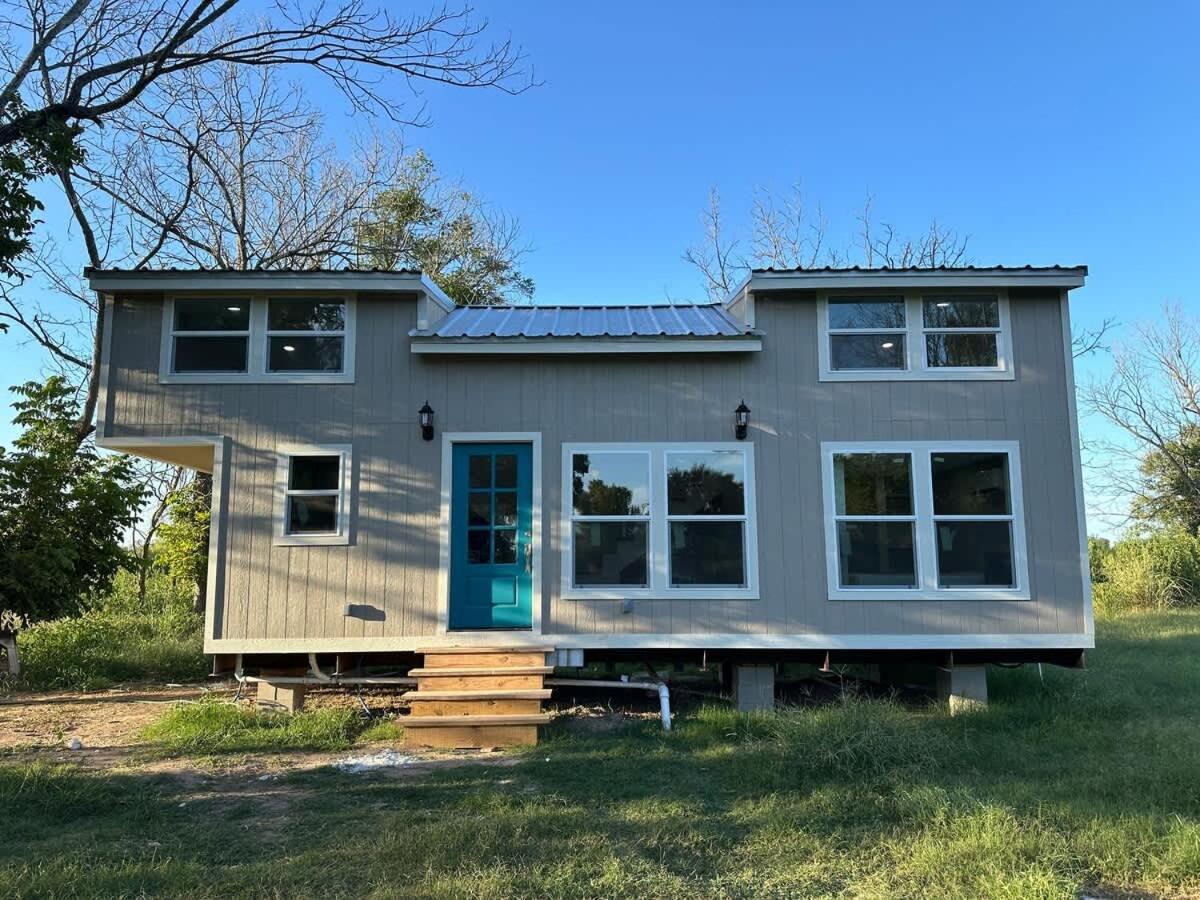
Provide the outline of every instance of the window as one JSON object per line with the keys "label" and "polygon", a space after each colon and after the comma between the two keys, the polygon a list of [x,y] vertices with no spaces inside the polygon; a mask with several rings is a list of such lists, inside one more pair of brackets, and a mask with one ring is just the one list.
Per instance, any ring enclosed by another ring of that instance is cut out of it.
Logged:
{"label": "window", "polygon": [[174,302],[171,335],[171,371],[179,373],[219,372],[232,373],[243,373],[247,371],[250,330],[250,303],[247,299],[227,298],[226,299],[180,300]]}
{"label": "window", "polygon": [[269,372],[297,371],[302,372],[343,372],[343,355],[345,335],[345,302],[308,299],[272,299],[268,300],[267,337],[268,341],[267,368]]}
{"label": "window", "polygon": [[1002,293],[924,293],[910,291],[892,294],[832,295],[818,299],[820,379],[825,380],[1004,379],[1012,379],[1012,367],[1008,352],[1009,317],[1007,296]]}
{"label": "window", "polygon": [[564,518],[568,539],[564,548],[563,589],[567,598],[753,598],[757,596],[757,561],[754,519],[753,446],[742,444],[657,444],[653,445],[599,444],[564,446]]}
{"label": "window", "polygon": [[862,297],[831,298],[828,302],[828,325],[831,369],[839,371],[890,369],[906,369],[906,312],[904,296]]}
{"label": "window", "polygon": [[347,488],[350,451],[347,446],[295,448],[281,454],[278,473],[279,501],[279,525],[276,544],[344,544],[349,542],[348,529]]}
{"label": "window", "polygon": [[670,583],[672,587],[684,585],[746,587],[745,545],[746,517],[746,458],[740,450],[666,452],[667,476],[667,518],[669,525],[669,557]]}
{"label": "window", "polygon": [[354,300],[335,297],[276,297],[254,296],[227,298],[205,297],[167,298],[165,314],[172,327],[164,330],[160,381],[220,383],[285,381],[353,382]]}
{"label": "window", "polygon": [[1000,319],[998,298],[994,296],[962,295],[943,295],[922,298],[925,361],[928,368],[974,368],[995,369],[999,363]]}
{"label": "window", "polygon": [[823,445],[827,547],[831,598],[884,599],[1029,599],[1017,445],[1013,442],[921,442],[905,444],[864,443]]}

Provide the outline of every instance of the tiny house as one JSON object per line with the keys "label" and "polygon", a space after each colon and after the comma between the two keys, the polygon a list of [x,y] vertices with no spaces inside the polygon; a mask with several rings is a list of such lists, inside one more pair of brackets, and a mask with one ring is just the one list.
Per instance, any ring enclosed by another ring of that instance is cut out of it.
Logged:
{"label": "tiny house", "polygon": [[602,659],[689,659],[730,663],[745,690],[768,692],[779,661],[929,662],[942,668],[952,692],[980,694],[980,665],[1037,661],[1078,665],[1093,636],[1068,303],[1085,267],[755,270],[723,304],[458,307],[417,271],[88,271],[105,310],[97,441],[102,446],[212,472],[214,484],[204,649],[211,655],[319,675],[347,660],[403,659],[459,671],[463,690],[481,688],[468,674],[511,656],[538,691],[549,667]]}

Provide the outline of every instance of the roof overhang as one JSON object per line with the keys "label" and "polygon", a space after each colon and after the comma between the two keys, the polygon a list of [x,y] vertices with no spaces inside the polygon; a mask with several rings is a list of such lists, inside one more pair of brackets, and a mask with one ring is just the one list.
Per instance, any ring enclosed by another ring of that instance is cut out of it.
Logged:
{"label": "roof overhang", "polygon": [[726,306],[744,293],[778,290],[846,290],[904,288],[944,288],[1045,287],[1069,290],[1083,286],[1088,272],[1087,266],[1061,267],[998,267],[975,268],[915,269],[823,269],[790,271],[760,270],[753,272],[730,293]]}
{"label": "roof overhang", "polygon": [[422,293],[447,312],[454,308],[454,302],[422,272],[343,271],[197,270],[105,270],[89,268],[83,270],[92,290],[102,293],[153,291],[252,291],[259,290],[308,291],[317,290],[362,293]]}
{"label": "roof overhang", "polygon": [[655,338],[527,338],[415,338],[409,343],[413,354],[510,354],[533,355],[701,353],[732,352],[756,352],[762,349],[761,338],[755,335],[735,338],[706,338],[691,336],[679,336]]}

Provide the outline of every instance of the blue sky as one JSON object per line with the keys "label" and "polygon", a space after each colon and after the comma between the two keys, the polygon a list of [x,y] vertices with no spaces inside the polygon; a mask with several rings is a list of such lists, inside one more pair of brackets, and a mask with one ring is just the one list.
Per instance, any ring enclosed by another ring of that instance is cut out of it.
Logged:
{"label": "blue sky", "polygon": [[[702,296],[700,281],[679,255],[700,236],[699,214],[711,185],[720,189],[732,229],[744,224],[754,188],[800,184],[830,218],[830,238],[840,245],[853,240],[855,214],[871,193],[877,218],[915,232],[934,218],[971,236],[969,253],[975,263],[1088,263],[1089,286],[1074,294],[1073,317],[1083,327],[1113,315],[1125,323],[1156,315],[1166,300],[1200,309],[1192,278],[1199,242],[1200,69],[1194,63],[1200,4],[969,3],[641,3],[571,4],[478,2],[494,29],[521,42],[542,85],[519,96],[436,88],[425,91],[432,127],[407,132],[407,142],[424,148],[446,174],[464,178],[473,189],[519,220],[533,251],[525,262],[543,302],[628,302]],[[40,355],[0,335],[5,384],[38,375]],[[330,135],[343,136],[367,125],[345,114],[330,88],[305,78],[305,85],[328,112]],[[63,227],[55,204],[50,205],[48,227]],[[13,435],[6,422],[0,424],[0,444]],[[1084,363],[1084,376],[1103,362]]]}

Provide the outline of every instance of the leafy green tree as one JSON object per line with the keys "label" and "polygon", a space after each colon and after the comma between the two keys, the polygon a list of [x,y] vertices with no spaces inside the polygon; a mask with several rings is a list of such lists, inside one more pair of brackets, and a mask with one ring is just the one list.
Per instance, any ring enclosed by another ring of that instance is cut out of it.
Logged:
{"label": "leafy green tree", "polygon": [[212,486],[211,475],[199,472],[193,479],[169,495],[166,506],[166,519],[159,528],[154,548],[156,563],[164,568],[172,579],[192,587],[198,609],[202,609],[206,584]]}
{"label": "leafy green tree", "polygon": [[[35,217],[43,206],[31,192],[30,185],[39,178],[69,167],[82,159],[82,153],[75,140],[80,130],[79,125],[68,125],[59,120],[44,116],[28,116],[19,97],[11,97],[0,115],[3,119],[20,121],[21,125],[13,140],[0,149],[0,275],[20,277],[17,261],[30,247],[30,238],[36,223]],[[0,330],[6,330],[6,326],[0,322]]]}
{"label": "leafy green tree", "polygon": [[1147,451],[1139,465],[1140,483],[1131,505],[1131,512],[1135,518],[1145,523],[1182,528],[1193,535],[1200,531],[1200,425],[1191,424],[1184,427],[1176,437],[1165,440],[1163,448]]}
{"label": "leafy green tree", "polygon": [[106,589],[129,555],[123,544],[124,534],[136,519],[145,489],[134,478],[132,460],[122,456],[101,457],[91,445],[79,447],[74,430],[79,407],[73,388],[57,375],[43,384],[29,382],[13,389],[19,395],[14,422],[23,429],[11,452],[0,451],[0,606],[34,621],[75,613],[87,594]]}
{"label": "leafy green tree", "polygon": [[367,219],[358,227],[361,266],[384,268],[416,267],[424,271],[459,305],[489,305],[533,297],[534,282],[520,270],[518,263],[525,250],[518,242],[518,223],[489,209],[477,196],[457,185],[444,185],[432,161],[420,150],[405,159],[396,184],[378,194]]}

